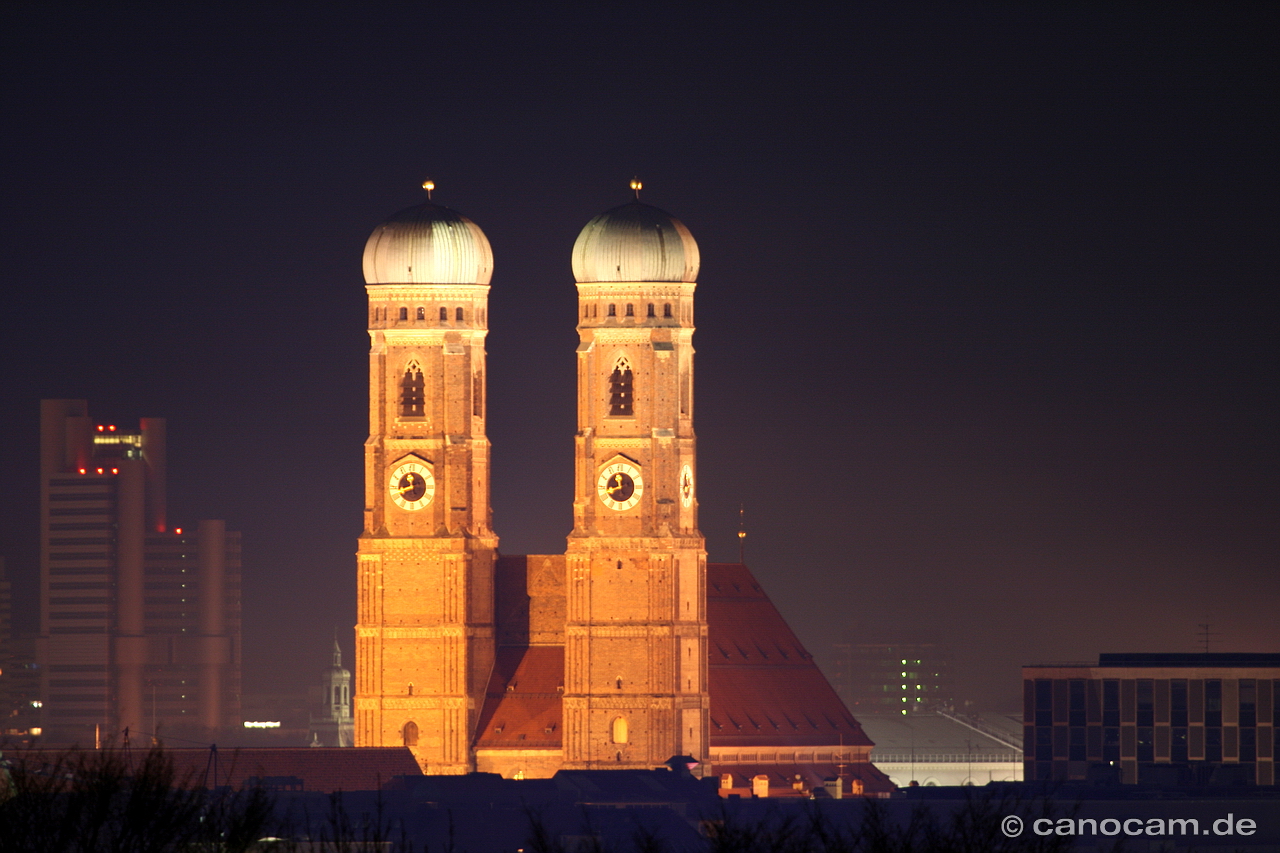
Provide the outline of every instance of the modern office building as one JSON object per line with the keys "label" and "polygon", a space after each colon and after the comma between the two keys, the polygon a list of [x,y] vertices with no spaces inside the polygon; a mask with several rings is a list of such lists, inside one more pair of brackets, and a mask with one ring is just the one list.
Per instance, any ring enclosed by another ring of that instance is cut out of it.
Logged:
{"label": "modern office building", "polygon": [[1280,654],[1102,654],[1097,664],[1051,664],[1023,667],[1025,776],[1029,780],[1076,780],[1113,778],[1124,783],[1275,785],[1275,732],[1280,723]]}
{"label": "modern office building", "polygon": [[87,744],[97,741],[176,736],[207,738],[238,721],[240,686],[240,537],[218,520],[199,521],[194,530],[170,526],[166,516],[165,420],[144,418],[136,431],[93,421],[83,400],[44,400],[41,409],[40,508],[40,632],[37,643],[43,705],[42,726],[47,741]]}

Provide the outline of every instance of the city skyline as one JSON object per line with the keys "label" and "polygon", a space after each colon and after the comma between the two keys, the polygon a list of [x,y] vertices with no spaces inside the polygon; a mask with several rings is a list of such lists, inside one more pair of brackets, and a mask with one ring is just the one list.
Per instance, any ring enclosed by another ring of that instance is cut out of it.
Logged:
{"label": "city skyline", "polygon": [[1118,651],[1196,651],[1199,624],[1213,624],[1215,651],[1269,651],[1280,645],[1271,612],[1280,598],[1276,343],[1275,61],[1265,43],[1276,13],[1262,9],[1047,13],[859,11],[773,21],[752,12],[560,16],[485,7],[441,17],[244,15],[13,15],[7,63],[17,172],[5,190],[7,431],[0,546],[18,605],[34,600],[39,399],[87,399],[94,414],[132,429],[143,416],[170,420],[170,516],[177,525],[219,517],[244,535],[245,689],[307,685],[332,651],[332,629],[351,652],[368,348],[359,255],[370,230],[436,180],[435,198],[484,228],[495,251],[488,348],[494,523],[503,553],[561,553],[572,522],[575,292],[568,259],[575,235],[594,214],[627,200],[633,174],[645,181],[642,199],[682,219],[702,249],[696,338],[701,525],[712,561],[736,560],[740,506],[745,510],[747,564],[829,675],[833,644],[853,622],[872,634],[913,627],[939,633],[955,651],[956,681],[989,705],[1017,697],[1020,665]]}

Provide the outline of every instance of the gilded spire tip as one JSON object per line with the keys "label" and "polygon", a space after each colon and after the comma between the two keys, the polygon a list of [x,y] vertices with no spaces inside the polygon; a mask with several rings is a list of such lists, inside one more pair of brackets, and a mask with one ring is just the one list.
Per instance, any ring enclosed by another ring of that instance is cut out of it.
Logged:
{"label": "gilded spire tip", "polygon": [[434,180],[428,179],[422,183],[422,187],[427,193],[429,201],[431,200],[432,192],[435,187]]}
{"label": "gilded spire tip", "polygon": [[634,191],[636,199],[639,199],[640,190],[643,188],[643,184],[637,177],[633,177],[630,182],[630,188]]}

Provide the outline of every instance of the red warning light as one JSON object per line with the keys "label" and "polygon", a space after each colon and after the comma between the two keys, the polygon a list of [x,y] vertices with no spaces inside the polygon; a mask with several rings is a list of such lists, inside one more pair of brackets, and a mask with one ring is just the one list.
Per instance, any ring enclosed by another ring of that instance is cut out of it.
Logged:
{"label": "red warning light", "polygon": [[112,432],[116,431],[116,427],[115,425],[111,425],[109,426],[108,427],[108,432]]}
{"label": "red warning light", "polygon": [[102,474],[104,473],[104,469],[102,468],[97,468],[96,470],[98,474]]}
{"label": "red warning light", "polygon": [[105,431],[105,427],[101,425],[97,425],[97,431],[101,433]]}
{"label": "red warning light", "polygon": [[114,475],[119,473],[119,469],[117,468],[112,468],[110,472]]}
{"label": "red warning light", "polygon": [[83,475],[87,473],[87,469],[85,468],[79,468],[78,470],[81,475]]}
{"label": "red warning light", "polygon": [[175,534],[177,535],[181,535],[182,533],[182,528],[178,527],[174,529]]}

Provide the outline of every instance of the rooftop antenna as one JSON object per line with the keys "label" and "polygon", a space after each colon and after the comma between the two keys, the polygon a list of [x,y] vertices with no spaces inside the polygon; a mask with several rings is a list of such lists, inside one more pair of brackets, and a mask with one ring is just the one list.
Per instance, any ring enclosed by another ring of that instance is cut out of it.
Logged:
{"label": "rooftop antenna", "polygon": [[744,505],[740,503],[740,527],[737,534],[740,545],[739,562],[745,565],[745,537],[746,539]]}
{"label": "rooftop antenna", "polygon": [[422,187],[427,193],[429,202],[432,198],[432,192],[435,188],[434,180],[428,179],[422,183]]}
{"label": "rooftop antenna", "polygon": [[633,177],[630,182],[630,188],[634,191],[637,202],[638,201],[640,192],[643,187],[642,183],[637,177]]}
{"label": "rooftop antenna", "polygon": [[1221,632],[1214,632],[1210,630],[1211,626],[1210,623],[1199,623],[1200,633],[1201,637],[1200,642],[1203,646],[1203,653],[1208,654],[1210,650],[1210,638],[1214,636],[1221,636]]}

